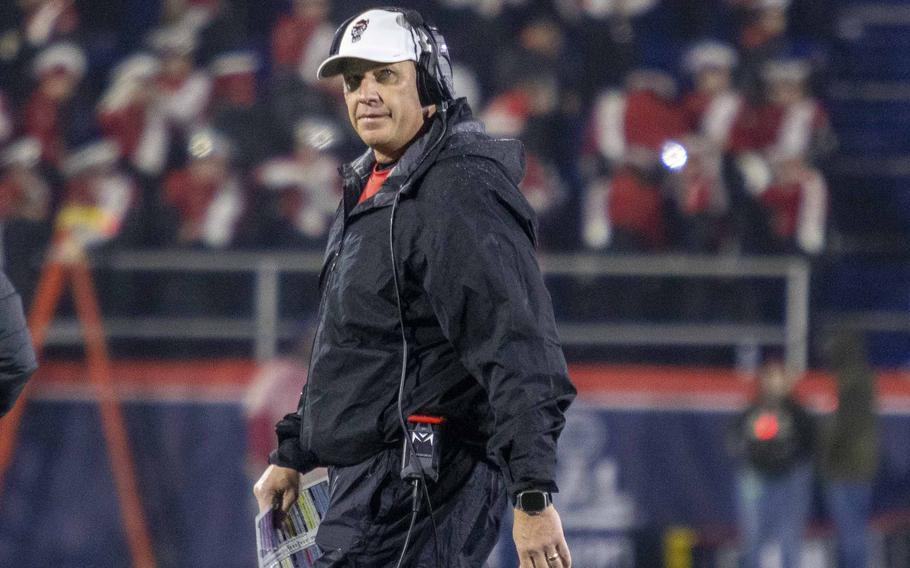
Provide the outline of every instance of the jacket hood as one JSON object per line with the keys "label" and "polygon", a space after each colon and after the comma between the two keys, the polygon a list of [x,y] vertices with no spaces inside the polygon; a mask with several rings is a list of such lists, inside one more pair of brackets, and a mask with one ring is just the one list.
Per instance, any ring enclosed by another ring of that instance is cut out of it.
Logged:
{"label": "jacket hood", "polygon": [[[475,118],[465,98],[456,100],[438,112],[425,132],[411,144],[394,168],[382,189],[373,199],[373,208],[390,205],[398,191],[402,189],[402,195],[409,195],[419,190],[421,178],[432,168],[450,161],[463,160],[470,157],[484,159],[490,167],[494,167],[503,173],[510,183],[491,184],[491,191],[497,192],[497,199],[506,206],[525,228],[530,239],[536,244],[536,215],[517,187],[524,175],[525,161],[523,144],[516,139],[495,139],[486,134],[483,124]],[[371,169],[374,161],[372,151],[368,150],[356,160],[343,166],[340,171],[348,186],[358,192]]]}
{"label": "jacket hood", "polygon": [[483,124],[474,118],[465,99],[459,99],[448,112],[448,120],[452,133],[436,161],[462,156],[471,156],[484,158],[495,163],[513,184],[518,185],[524,177],[525,160],[523,144],[518,139],[495,139],[486,134]]}
{"label": "jacket hood", "polygon": [[[451,137],[449,142],[436,159],[436,164],[444,164],[449,161],[463,160],[467,158],[482,158],[486,163],[486,167],[498,169],[511,183],[492,183],[488,186],[496,195],[497,200],[507,208],[524,229],[529,238],[536,247],[538,230],[536,215],[532,208],[518,188],[524,174],[525,161],[523,144],[516,139],[493,139],[484,133],[482,124],[472,120],[479,128],[458,132]],[[490,175],[495,176],[495,171],[490,170]]]}

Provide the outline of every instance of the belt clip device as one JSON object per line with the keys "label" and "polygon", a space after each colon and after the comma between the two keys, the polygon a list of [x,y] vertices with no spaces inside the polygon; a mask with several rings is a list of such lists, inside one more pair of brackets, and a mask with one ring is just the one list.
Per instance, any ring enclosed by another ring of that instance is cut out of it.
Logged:
{"label": "belt clip device", "polygon": [[[407,480],[420,480],[424,478],[436,482],[439,477],[442,426],[445,420],[443,417],[424,415],[410,415],[407,420],[407,437],[404,442],[401,478]],[[412,446],[414,451],[410,451]]]}

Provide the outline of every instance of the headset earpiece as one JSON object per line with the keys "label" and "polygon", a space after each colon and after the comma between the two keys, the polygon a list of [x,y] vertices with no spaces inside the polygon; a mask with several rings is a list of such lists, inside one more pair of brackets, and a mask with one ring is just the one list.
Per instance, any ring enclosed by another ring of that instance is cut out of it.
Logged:
{"label": "headset earpiece", "polygon": [[333,56],[338,54],[344,35],[344,31],[358,15],[355,15],[344,21],[337,29],[334,35],[332,43],[329,52],[329,56]]}

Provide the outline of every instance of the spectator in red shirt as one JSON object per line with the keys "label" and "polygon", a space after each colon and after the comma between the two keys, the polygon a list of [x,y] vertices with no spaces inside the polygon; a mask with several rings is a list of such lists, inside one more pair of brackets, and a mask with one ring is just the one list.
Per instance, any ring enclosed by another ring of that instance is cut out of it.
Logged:
{"label": "spectator in red shirt", "polygon": [[295,130],[295,150],[293,155],[271,159],[261,165],[255,172],[256,183],[266,191],[263,197],[265,202],[263,224],[258,241],[268,246],[279,247],[300,246],[310,248],[324,248],[330,225],[341,199],[342,189],[337,170],[340,164],[337,158],[330,153],[341,141],[341,129],[333,120],[316,117],[310,117],[299,122]]}
{"label": "spectator in red shirt", "polygon": [[244,212],[246,197],[240,178],[235,174],[230,166],[230,143],[219,133],[205,129],[191,135],[188,150],[190,161],[187,167],[169,174],[164,183],[164,200],[175,218],[171,232],[172,242],[179,246],[197,248],[222,249],[230,246],[235,240],[239,223]]}
{"label": "spectator in red shirt", "polygon": [[129,214],[135,207],[138,195],[132,180],[117,167],[120,151],[115,141],[102,140],[87,144],[77,149],[64,161],[62,170],[66,179],[64,200],[56,219],[56,230],[64,231],[82,248],[92,247],[113,241],[126,233],[130,236],[131,230],[124,231]]}
{"label": "spectator in red shirt", "polygon": [[316,84],[316,70],[330,47],[334,33],[334,27],[328,22],[329,4],[328,0],[293,0],[291,13],[280,16],[272,29],[271,40],[271,54],[273,71],[280,74],[297,75],[307,84]]}
{"label": "spectator in red shirt", "polygon": [[642,69],[629,74],[625,90],[608,90],[596,101],[592,120],[589,126],[588,152],[603,163],[599,166],[591,166],[594,177],[587,190],[583,236],[586,246],[593,248],[608,248],[622,252],[642,252],[663,250],[667,245],[662,173],[659,156],[667,141],[681,138],[685,132],[683,117],[674,100],[676,86],[671,77],[660,71]]}
{"label": "spectator in red shirt", "polygon": [[39,141],[31,138],[24,138],[16,141],[7,148],[0,157],[3,173],[0,179],[0,219],[5,224],[14,219],[24,219],[41,223],[48,220],[50,201],[50,189],[37,169],[39,163],[41,150]]}
{"label": "spectator in red shirt", "polygon": [[[670,183],[675,199],[675,207],[680,226],[679,236],[682,241],[678,244],[688,252],[698,254],[716,253],[722,245],[723,225],[728,205],[727,191],[722,179],[719,156],[713,148],[703,137],[691,135],[684,138],[681,144],[672,143],[666,147],[663,158],[664,164],[674,172]],[[683,153],[676,162],[670,153],[675,151]]]}
{"label": "spectator in red shirt", "polygon": [[24,109],[23,126],[25,134],[38,140],[41,145],[43,161],[56,167],[60,166],[66,152],[66,145],[61,114],[64,106],[74,95],[84,75],[86,67],[85,56],[79,48],[71,44],[57,44],[40,53],[33,63],[33,71],[38,83]]}
{"label": "spectator in red shirt", "polygon": [[732,144],[735,151],[758,151],[769,155],[773,152],[780,157],[806,156],[811,158],[823,155],[833,148],[833,137],[826,112],[819,102],[808,92],[807,81],[811,69],[806,61],[799,60],[776,60],[767,64],[763,71],[765,90],[764,103],[741,114],[734,128]]}
{"label": "spectator in red shirt", "polygon": [[[160,72],[155,75],[155,110],[166,122],[169,137],[176,136],[178,140],[184,140],[190,131],[201,126],[204,122],[209,107],[212,85],[209,75],[203,70],[195,68],[193,56],[196,45],[196,37],[192,30],[179,26],[170,26],[155,31],[149,40],[161,61]],[[166,146],[170,147],[170,140]]]}
{"label": "spectator in red shirt", "polygon": [[[764,73],[766,88],[765,103],[741,114],[733,133],[733,148],[737,151],[736,166],[745,188],[743,202],[738,205],[739,210],[750,211],[750,218],[740,229],[746,250],[781,250],[784,246],[772,243],[781,237],[772,236],[780,229],[773,226],[776,222],[767,215],[767,210],[754,198],[766,192],[774,179],[780,179],[780,164],[801,163],[803,167],[812,170],[811,165],[832,151],[836,142],[823,106],[808,92],[807,83],[810,67],[804,60],[779,60],[767,64]],[[763,227],[768,221],[772,225]]]}
{"label": "spectator in red shirt", "polygon": [[803,160],[797,157],[789,157],[775,161],[773,167],[774,175],[773,182],[757,196],[768,216],[772,240],[769,247],[773,251],[783,253],[799,253],[807,255],[816,255],[824,251],[828,202],[827,186],[820,172],[812,168]]}
{"label": "spectator in red shirt", "polygon": [[26,99],[28,95],[30,66],[37,54],[52,44],[75,40],[79,29],[79,19],[74,0],[5,0],[2,12],[10,18],[11,28],[0,30],[0,53],[0,82],[8,95],[17,102]]}
{"label": "spectator in red shirt", "polygon": [[294,139],[294,125],[312,114],[334,114],[342,107],[342,101],[339,95],[342,91],[339,79],[317,81],[316,71],[331,46],[335,29],[328,19],[330,4],[329,0],[293,0],[291,12],[280,16],[273,27],[271,37],[271,72],[268,84],[268,104],[271,114],[271,121],[280,139],[290,141]]}
{"label": "spectator in red shirt", "polygon": [[655,252],[666,250],[666,235],[664,198],[660,180],[658,155],[649,149],[637,147],[628,151],[625,158],[609,178],[598,178],[589,187],[585,203],[583,237],[586,246],[597,249],[608,248],[614,252],[630,253]]}
{"label": "spectator in red shirt", "polygon": [[633,148],[643,148],[657,154],[667,140],[680,138],[686,131],[683,115],[675,101],[676,85],[672,78],[664,72],[650,69],[639,69],[628,76],[625,90],[608,89],[595,101],[593,116],[589,126],[589,152],[595,151],[610,164],[616,164],[625,160],[629,150]]}
{"label": "spectator in red shirt", "polygon": [[787,158],[804,157],[814,160],[824,156],[833,149],[834,139],[827,113],[819,101],[810,95],[807,82],[812,67],[804,60],[777,60],[767,64],[763,71],[763,76],[766,86],[766,104],[758,109],[753,130],[753,147]]}
{"label": "spectator in red shirt", "polygon": [[687,127],[690,131],[698,134],[719,153],[725,152],[729,147],[732,130],[737,118],[745,106],[744,97],[734,88],[732,74],[737,62],[737,54],[731,47],[718,42],[711,41],[698,44],[691,48],[686,55],[684,65],[693,77],[693,89],[683,98],[682,107]]}
{"label": "spectator in red shirt", "polygon": [[242,170],[250,169],[272,152],[275,132],[269,122],[270,114],[265,104],[261,103],[258,96],[256,81],[256,73],[259,68],[259,59],[254,53],[246,51],[234,51],[221,54],[212,61],[209,68],[214,81],[210,107],[211,123],[214,129],[223,134],[231,141],[234,164]]}
{"label": "spectator in red shirt", "polygon": [[161,68],[159,59],[150,54],[140,53],[131,56],[119,64],[114,70],[111,83],[97,107],[98,120],[105,134],[117,142],[124,157],[143,176],[154,177],[160,174],[167,158],[168,140],[167,126],[163,114],[157,106],[157,78]]}

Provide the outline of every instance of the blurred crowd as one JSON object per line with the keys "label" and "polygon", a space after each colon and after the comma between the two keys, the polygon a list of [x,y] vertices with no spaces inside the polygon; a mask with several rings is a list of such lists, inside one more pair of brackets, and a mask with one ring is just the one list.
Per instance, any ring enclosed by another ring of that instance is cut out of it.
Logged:
{"label": "blurred crowd", "polygon": [[[418,9],[441,26],[455,59],[456,86],[494,135],[522,139],[527,150],[527,172],[521,188],[540,217],[543,249],[561,251],[791,253],[814,255],[824,250],[828,193],[821,169],[836,144],[823,106],[814,96],[819,79],[817,54],[789,30],[793,9],[788,0],[558,0],[439,0],[400,3]],[[102,35],[92,23],[100,8],[72,0],[16,0],[0,31],[0,218],[7,269],[22,286],[57,230],[91,247],[237,249],[320,248],[341,193],[336,167],[363,151],[346,121],[340,84],[316,81],[315,68],[328,52],[337,23],[372,2],[315,0],[261,3],[238,0],[161,0],[150,26],[121,26]],[[653,21],[661,22],[674,35],[655,38]],[[124,11],[143,4],[121,0]]]}

